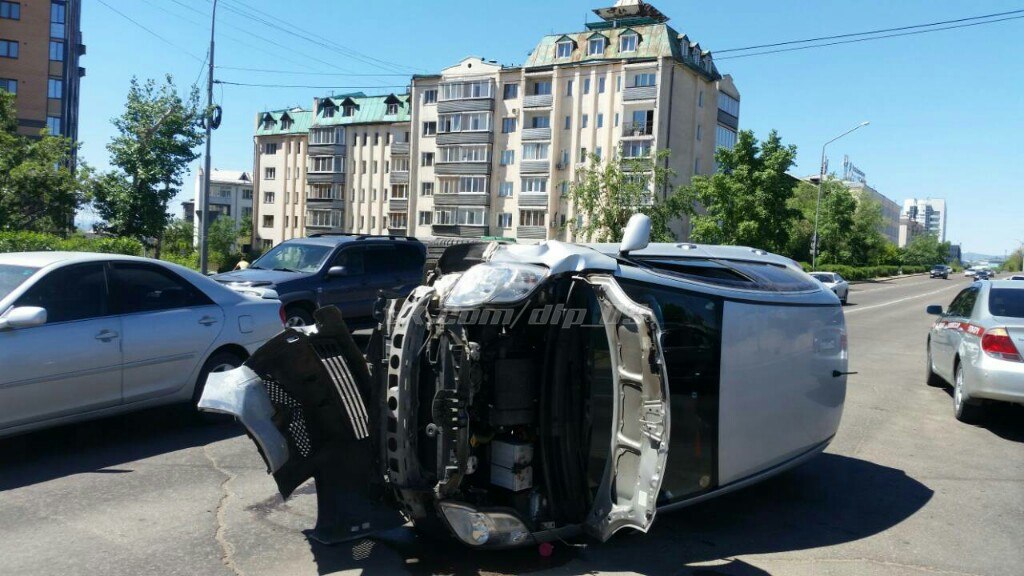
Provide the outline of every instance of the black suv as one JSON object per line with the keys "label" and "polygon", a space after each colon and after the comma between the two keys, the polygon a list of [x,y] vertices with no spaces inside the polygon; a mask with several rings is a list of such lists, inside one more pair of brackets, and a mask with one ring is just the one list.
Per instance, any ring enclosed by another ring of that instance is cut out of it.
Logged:
{"label": "black suv", "polygon": [[333,233],[322,233],[305,238],[289,240],[275,246],[245,269],[216,275],[214,279],[236,290],[268,289],[276,291],[284,306],[287,326],[303,326],[313,324],[313,311],[323,306],[334,305],[340,309],[348,322],[371,319],[373,305],[380,291],[384,290],[403,297],[420,284],[425,263],[426,247],[415,238],[399,236],[381,236]]}
{"label": "black suv", "polygon": [[930,278],[937,278],[948,279],[950,268],[945,265],[934,265],[930,272]]}

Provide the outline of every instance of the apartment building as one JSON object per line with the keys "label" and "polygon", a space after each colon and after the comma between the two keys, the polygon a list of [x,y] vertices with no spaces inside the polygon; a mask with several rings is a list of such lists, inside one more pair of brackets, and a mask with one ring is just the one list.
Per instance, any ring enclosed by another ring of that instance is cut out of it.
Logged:
{"label": "apartment building", "polygon": [[[734,145],[738,128],[739,95],[730,77],[719,74],[710,53],[666,24],[669,19],[648,3],[620,0],[615,7],[594,10],[601,20],[587,24],[585,31],[544,36],[522,66],[512,67],[470,57],[436,75],[414,76],[412,84],[412,147],[414,196],[410,200],[410,233],[419,236],[503,236],[521,240],[576,239],[569,224],[578,218],[567,193],[578,168],[595,154],[604,162],[650,157],[660,150],[669,150],[667,166],[677,174],[676,185],[685,184],[695,175],[713,173],[715,148]],[[689,225],[684,219],[674,226],[680,239],[688,237]],[[669,190],[652,190],[652,196],[665,195]]]}
{"label": "apartment building", "polygon": [[372,96],[357,93],[314,99],[312,110],[296,109],[262,113],[258,116],[255,139],[256,213],[254,230],[260,244],[267,247],[289,239],[319,232],[352,232],[370,234],[407,233],[410,177],[410,159],[409,96],[393,94]]}
{"label": "apartment building", "polygon": [[37,136],[42,128],[47,128],[51,134],[59,134],[77,141],[80,79],[85,75],[85,69],[79,66],[79,60],[85,53],[80,27],[81,0],[26,0],[18,1],[0,0],[0,89],[15,94],[18,130],[22,135]]}
{"label": "apartment building", "polygon": [[[252,177],[246,171],[227,171],[214,169],[211,174],[209,206],[210,216],[208,220],[211,224],[221,218],[229,218],[239,227],[244,219],[253,217],[253,210],[254,188]],[[196,208],[200,202],[200,195],[204,182],[204,172],[201,168],[196,174],[194,190],[195,194],[193,202],[182,203],[192,208],[190,216],[193,220],[195,233],[194,240],[194,245],[199,246],[200,213]]]}
{"label": "apartment building", "polygon": [[944,199],[918,199],[912,198],[904,201],[903,205],[902,218],[915,221],[920,225],[924,233],[935,235],[941,243],[946,241],[946,228],[947,214],[946,203]]}

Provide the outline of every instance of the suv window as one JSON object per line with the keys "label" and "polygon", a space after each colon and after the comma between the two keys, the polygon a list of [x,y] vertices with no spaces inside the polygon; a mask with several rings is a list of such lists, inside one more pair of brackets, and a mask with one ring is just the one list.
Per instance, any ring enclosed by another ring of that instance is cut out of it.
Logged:
{"label": "suv window", "polygon": [[368,246],[366,249],[365,269],[367,274],[385,274],[389,272],[398,272],[397,263],[398,253],[395,246],[391,245],[382,245],[378,246]]}
{"label": "suv window", "polygon": [[416,246],[408,244],[399,244],[395,246],[397,257],[397,266],[402,270],[422,270],[425,262],[424,255]]}
{"label": "suv window", "polygon": [[727,260],[705,260],[694,258],[653,257],[637,259],[641,264],[671,275],[717,285],[750,289],[757,289],[774,292],[794,292],[821,289],[819,285],[802,273],[780,265],[754,262]]}
{"label": "suv window", "polygon": [[996,316],[1020,318],[1024,318],[1024,290],[1008,288],[994,288],[990,290],[988,306],[990,314]]}
{"label": "suv window", "polygon": [[147,264],[115,264],[115,284],[121,313],[126,314],[213,305],[212,301],[195,287],[172,272],[161,267]]}
{"label": "suv window", "polygon": [[323,263],[331,251],[331,247],[317,244],[305,244],[297,242],[286,242],[276,246],[254,262],[249,268],[254,269],[282,270],[311,273],[319,271]]}
{"label": "suv window", "polygon": [[47,324],[99,318],[109,314],[109,292],[103,263],[96,263],[68,266],[52,271],[33,286],[16,302],[16,306],[31,306],[44,308],[47,312]]}
{"label": "suv window", "polygon": [[351,247],[344,247],[335,258],[330,266],[342,266],[346,267],[346,275],[350,276],[364,273],[365,252],[363,246],[353,246]]}

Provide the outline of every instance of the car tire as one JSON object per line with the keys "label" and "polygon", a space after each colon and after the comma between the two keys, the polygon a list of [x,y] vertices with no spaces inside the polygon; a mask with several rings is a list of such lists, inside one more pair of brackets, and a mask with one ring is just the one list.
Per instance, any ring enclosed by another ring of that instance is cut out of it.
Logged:
{"label": "car tire", "polygon": [[971,399],[966,393],[964,389],[964,378],[962,365],[958,364],[956,368],[955,377],[953,401],[954,399],[954,415],[957,420],[964,423],[976,423],[983,417],[983,406],[979,400]]}
{"label": "car tire", "polygon": [[304,306],[294,304],[285,307],[285,327],[295,327],[310,326],[316,323],[311,312]]}
{"label": "car tire", "polygon": [[196,408],[202,395],[208,376],[214,372],[220,372],[230,370],[239,367],[245,362],[238,354],[224,350],[217,352],[207,359],[202,368],[195,384],[192,399],[192,405]]}
{"label": "car tire", "polygon": [[933,361],[930,346],[930,340],[926,346],[926,382],[929,386],[936,387],[941,387],[946,383],[933,371]]}
{"label": "car tire", "polygon": [[841,304],[842,306],[846,306],[848,302],[848,291],[841,300]]}

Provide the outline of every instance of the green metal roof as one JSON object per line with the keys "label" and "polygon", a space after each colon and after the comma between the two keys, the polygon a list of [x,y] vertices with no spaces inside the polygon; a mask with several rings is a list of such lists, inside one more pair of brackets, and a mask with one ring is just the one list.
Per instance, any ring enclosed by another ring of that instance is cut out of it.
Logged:
{"label": "green metal roof", "polygon": [[[693,62],[683,57],[681,42],[688,41],[667,24],[636,25],[632,22],[631,25],[565,34],[554,34],[545,36],[530,54],[524,66],[526,68],[566,65],[615,60],[639,60],[669,57],[689,65],[699,73],[716,80],[719,76],[716,69],[710,74],[696,67]],[[588,42],[597,32],[609,39],[604,53],[599,55],[588,55]],[[636,51],[631,52],[619,52],[619,36],[627,33],[636,33],[640,36]],[[576,44],[570,58],[557,58],[557,43],[566,39],[572,40]]]}
{"label": "green metal roof", "polygon": [[[313,123],[314,126],[329,126],[376,123],[409,122],[411,117],[410,94],[389,94],[374,96],[352,95],[340,95],[323,98],[319,101],[330,100],[339,107],[332,118],[324,118],[322,110],[317,110]],[[344,116],[340,108],[345,100],[351,100],[356,106],[355,114],[351,116]],[[399,106],[398,115],[387,115],[387,101],[393,97],[397,99]]]}
{"label": "green metal roof", "polygon": [[[295,134],[303,134],[308,132],[312,123],[313,115],[311,111],[299,109],[287,109],[260,113],[257,117],[258,124],[256,134],[258,136],[265,136]],[[292,125],[286,130],[281,129],[281,118],[286,115],[292,119]],[[265,128],[265,120],[268,115],[274,120],[273,126],[270,130]]]}

